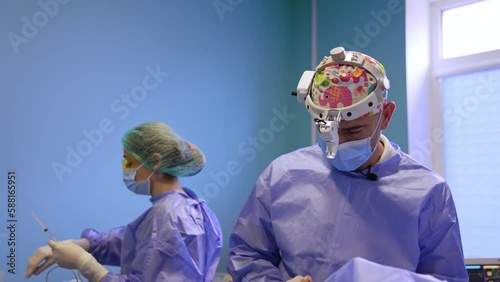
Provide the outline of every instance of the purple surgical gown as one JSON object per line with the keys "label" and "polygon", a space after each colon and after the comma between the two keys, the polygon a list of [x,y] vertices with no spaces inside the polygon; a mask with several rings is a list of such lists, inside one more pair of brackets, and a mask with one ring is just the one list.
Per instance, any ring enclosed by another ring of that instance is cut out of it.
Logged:
{"label": "purple surgical gown", "polygon": [[258,179],[237,220],[230,238],[229,247],[228,270],[235,282],[244,281],[285,281],[298,275],[310,275],[314,281],[322,282],[353,258],[360,257],[378,264],[395,267],[422,274],[429,274],[441,280],[456,281],[468,281],[464,260],[458,221],[455,206],[447,183],[436,173],[421,165],[400,150],[396,144],[392,143],[398,154],[372,167],[371,172],[378,175],[378,180],[372,181],[359,172],[341,172],[331,166],[318,145],[303,148],[279,157],[268,166]]}
{"label": "purple surgical gown", "polygon": [[103,265],[121,266],[121,274],[109,272],[101,281],[141,281],[145,282],[162,281],[180,281],[184,282],[197,281],[212,281],[220,258],[222,243],[222,232],[217,218],[202,199],[198,198],[191,190],[184,188],[187,195],[174,190],[151,197],[152,206],[135,220],[126,226],[113,229],[107,232],[99,233],[92,229],[86,229],[81,235],[90,241],[90,253]]}

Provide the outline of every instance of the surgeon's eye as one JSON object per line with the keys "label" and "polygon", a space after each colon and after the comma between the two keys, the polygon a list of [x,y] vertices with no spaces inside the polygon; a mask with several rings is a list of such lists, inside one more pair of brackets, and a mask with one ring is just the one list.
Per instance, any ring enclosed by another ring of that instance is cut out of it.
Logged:
{"label": "surgeon's eye", "polygon": [[358,128],[351,128],[343,130],[344,134],[349,135],[356,135],[361,133],[362,132],[362,128],[360,127]]}

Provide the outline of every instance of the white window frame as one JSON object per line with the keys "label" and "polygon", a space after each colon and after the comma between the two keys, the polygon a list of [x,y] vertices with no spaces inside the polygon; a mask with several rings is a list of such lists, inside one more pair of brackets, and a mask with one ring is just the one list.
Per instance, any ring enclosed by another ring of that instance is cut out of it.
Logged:
{"label": "white window frame", "polygon": [[443,58],[441,54],[442,38],[441,22],[443,10],[477,2],[482,0],[406,0],[406,37],[407,83],[409,151],[410,155],[418,156],[417,160],[439,173],[445,177],[444,145],[442,141],[443,125],[443,117],[441,79],[448,76],[500,67],[500,50],[491,51],[452,58]]}

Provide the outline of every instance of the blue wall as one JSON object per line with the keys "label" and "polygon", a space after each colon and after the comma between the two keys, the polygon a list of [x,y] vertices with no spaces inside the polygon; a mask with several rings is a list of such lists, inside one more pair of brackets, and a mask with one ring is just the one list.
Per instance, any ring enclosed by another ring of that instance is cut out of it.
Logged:
{"label": "blue wall", "polygon": [[[46,244],[47,238],[30,213],[34,211],[58,239],[76,238],[84,228],[91,227],[101,231],[130,222],[151,205],[147,198],[132,194],[123,186],[121,164],[122,153],[121,138],[126,130],[145,121],[160,120],[172,126],[180,135],[198,145],[207,155],[207,165],[200,175],[180,180],[184,186],[195,189],[209,204],[221,221],[225,237],[223,254],[219,270],[225,270],[228,238],[235,220],[258,175],[275,157],[310,143],[309,119],[306,112],[291,95],[303,71],[311,67],[311,10],[309,1],[224,0],[208,1],[93,1],[43,0],[39,2],[0,1],[0,62],[2,150],[1,170],[5,176],[0,195],[1,207],[7,206],[7,174],[12,171],[16,174],[15,230],[0,229],[0,271],[8,272],[9,237],[15,238],[16,274],[4,273],[4,281],[23,281],[27,258],[41,245]],[[356,17],[370,17],[370,10],[379,7],[366,0],[367,7],[345,7],[345,21],[329,21],[330,1],[319,1],[319,54],[324,55],[342,40],[351,43],[353,26],[362,26],[367,20],[355,21]],[[360,48],[383,62],[390,73],[404,77],[404,13],[399,13],[368,46]],[[398,113],[401,119],[392,136],[405,147],[406,130],[403,124],[404,79],[391,77],[393,88],[399,89]],[[49,281],[71,280],[71,272],[56,270]],[[0,222],[9,226],[7,208],[1,208]],[[332,23],[346,31],[339,35],[331,28]],[[29,281],[45,281],[44,275]]]}

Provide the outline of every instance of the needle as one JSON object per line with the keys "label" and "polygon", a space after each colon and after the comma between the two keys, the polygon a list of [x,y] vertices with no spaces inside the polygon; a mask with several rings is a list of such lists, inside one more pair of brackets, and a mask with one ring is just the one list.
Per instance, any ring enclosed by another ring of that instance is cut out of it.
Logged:
{"label": "needle", "polygon": [[35,219],[39,224],[42,228],[43,232],[46,232],[48,235],[50,240],[57,241],[56,239],[46,226],[44,225],[34,212],[32,212],[32,214]]}

